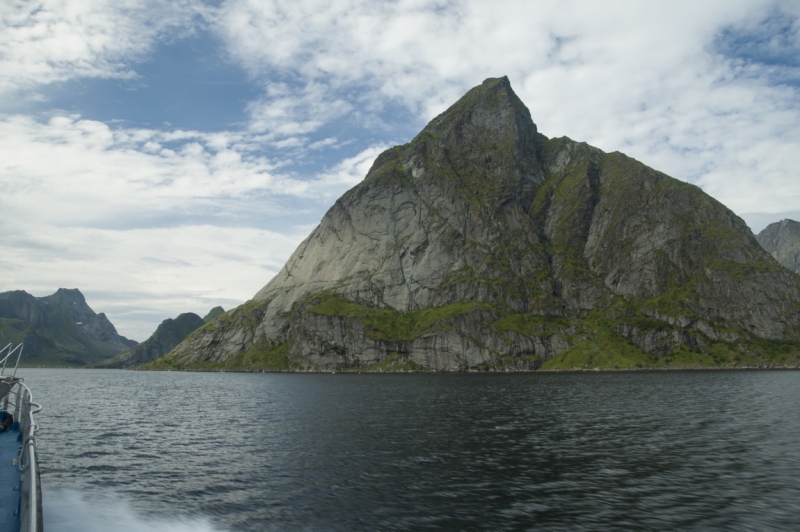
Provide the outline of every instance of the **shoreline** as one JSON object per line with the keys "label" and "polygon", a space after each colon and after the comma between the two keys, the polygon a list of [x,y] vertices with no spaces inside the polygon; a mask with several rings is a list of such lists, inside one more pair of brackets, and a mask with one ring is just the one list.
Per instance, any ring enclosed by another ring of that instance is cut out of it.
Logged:
{"label": "shoreline", "polygon": [[[346,369],[328,370],[306,370],[248,369],[176,368],[169,369],[143,368],[102,368],[129,371],[178,372],[235,373],[272,373],[305,374],[417,374],[497,374],[579,373],[640,372],[702,371],[737,371],[754,370],[758,371],[779,370],[800,370],[800,364],[796,365],[752,366],[703,367],[699,366],[664,367],[622,368],[570,368],[523,370],[403,370],[358,371]],[[70,368],[74,369],[100,369],[98,368]]]}

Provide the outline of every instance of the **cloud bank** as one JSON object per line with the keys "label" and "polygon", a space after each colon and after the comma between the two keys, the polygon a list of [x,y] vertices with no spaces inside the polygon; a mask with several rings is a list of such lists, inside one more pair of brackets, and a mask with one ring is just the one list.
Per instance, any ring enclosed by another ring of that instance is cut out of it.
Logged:
{"label": "cloud bank", "polygon": [[[795,148],[800,138],[797,83],[800,45],[797,4],[789,2],[723,1],[669,3],[557,1],[530,3],[512,1],[482,2],[403,1],[387,3],[359,2],[252,2],[244,0],[224,3],[217,27],[233,56],[256,77],[296,79],[307,87],[328,86],[325,95],[340,109],[397,100],[427,121],[485,78],[507,74],[540,128],[548,136],[567,135],[609,151],[621,150],[681,179],[695,182],[739,213],[796,211],[800,198],[794,170],[800,162],[800,152]],[[295,95],[299,107],[304,95]]]}

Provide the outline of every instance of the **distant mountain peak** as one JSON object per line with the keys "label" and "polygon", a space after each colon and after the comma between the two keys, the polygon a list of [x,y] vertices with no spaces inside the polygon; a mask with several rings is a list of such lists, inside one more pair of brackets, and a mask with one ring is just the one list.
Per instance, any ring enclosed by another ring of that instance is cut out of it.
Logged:
{"label": "distant mountain peak", "polygon": [[96,364],[96,367],[125,369],[130,367],[147,363],[164,355],[177,346],[181,341],[198,328],[204,325],[204,321],[196,314],[190,312],[181,314],[174,319],[170,318],[163,320],[154,333],[145,341],[120,354],[109,360]]}
{"label": "distant mountain peak", "polygon": [[789,219],[784,219],[768,226],[757,235],[757,239],[760,245],[776,259],[780,264],[796,273],[800,274],[800,222]]}
{"label": "distant mountain peak", "polygon": [[213,320],[219,316],[225,313],[225,311],[222,306],[216,306],[209,311],[207,315],[203,317],[203,322],[207,323]]}
{"label": "distant mountain peak", "polygon": [[137,343],[119,335],[105,313],[96,314],[89,306],[80,290],[60,288],[53,294],[38,298],[23,291],[13,291],[0,294],[0,337],[5,340],[26,343],[26,364],[41,364],[50,365],[59,364],[82,365],[113,356]]}
{"label": "distant mountain peak", "polygon": [[45,297],[50,300],[60,300],[68,302],[72,304],[77,304],[86,305],[86,301],[84,296],[80,290],[76,288],[74,289],[60,288],[53,294]]}

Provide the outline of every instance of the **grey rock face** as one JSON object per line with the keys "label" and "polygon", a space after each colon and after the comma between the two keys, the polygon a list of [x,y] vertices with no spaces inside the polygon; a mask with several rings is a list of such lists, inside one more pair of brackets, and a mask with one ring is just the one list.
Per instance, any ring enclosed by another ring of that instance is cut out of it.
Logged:
{"label": "grey rock face", "polygon": [[26,323],[33,325],[40,325],[44,323],[46,319],[38,299],[24,291],[19,290],[0,293],[0,318],[15,320],[21,320]]}
{"label": "grey rock face", "polygon": [[380,154],[364,181],[340,197],[279,273],[245,305],[190,336],[167,357],[175,367],[224,363],[255,352],[267,357],[285,354],[285,369],[326,369],[376,366],[394,354],[411,364],[438,370],[461,370],[489,366],[528,370],[586,341],[594,341],[606,334],[658,357],[681,345],[698,350],[745,335],[772,340],[797,339],[800,282],[763,251],[741,219],[696,187],[668,177],[620,153],[607,153],[567,138],[549,139],[540,134],[506,78],[486,80],[426,127],[413,141]]}
{"label": "grey rock face", "polygon": [[757,235],[757,239],[760,245],[776,259],[780,264],[796,273],[800,273],[800,222],[788,219],[783,220],[769,225]]}

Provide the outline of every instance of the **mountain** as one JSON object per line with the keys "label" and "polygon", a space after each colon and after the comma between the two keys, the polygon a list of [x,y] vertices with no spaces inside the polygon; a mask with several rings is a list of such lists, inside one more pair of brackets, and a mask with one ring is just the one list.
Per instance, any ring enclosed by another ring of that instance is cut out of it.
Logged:
{"label": "mountain", "polygon": [[[159,325],[154,333],[145,341],[109,360],[103,361],[94,366],[102,368],[128,368],[148,363],[168,353],[179,344],[192,332],[204,325],[205,321],[196,314],[192,313],[184,313],[173,319],[166,319]],[[209,315],[213,314],[216,309],[212,309]]]}
{"label": "mountain", "polygon": [[138,344],[118,334],[104,313],[97,314],[90,308],[80,290],[59,288],[53,295],[37,298],[21,290],[0,293],[0,341],[4,346],[8,343],[24,343],[24,364],[29,365],[83,365],[107,358]]}
{"label": "mountain", "polygon": [[214,307],[203,319],[193,313],[184,313],[173,319],[166,319],[159,325],[153,335],[143,342],[111,359],[98,363],[95,367],[106,368],[128,368],[142,365],[157,359],[168,353],[185,339],[191,333],[206,323],[210,322],[225,312],[221,306]]}
{"label": "mountain", "polygon": [[171,353],[148,366],[152,368],[209,368],[293,370],[526,370],[552,368],[796,365],[800,359],[800,278],[783,268],[763,249],[740,218],[697,187],[672,178],[618,152],[608,153],[565,137],[549,139],[539,131],[506,77],[486,80],[429,123],[410,143],[387,150],[376,159],[363,181],[341,197],[273,279],[248,302],[194,332]]}
{"label": "mountain", "polygon": [[211,309],[207,315],[203,319],[203,323],[207,323],[215,319],[221,315],[225,312],[222,306],[218,306]]}
{"label": "mountain", "polygon": [[800,273],[800,222],[788,219],[771,224],[759,233],[756,238],[763,248],[773,256],[780,264],[796,273]]}

